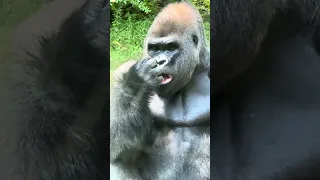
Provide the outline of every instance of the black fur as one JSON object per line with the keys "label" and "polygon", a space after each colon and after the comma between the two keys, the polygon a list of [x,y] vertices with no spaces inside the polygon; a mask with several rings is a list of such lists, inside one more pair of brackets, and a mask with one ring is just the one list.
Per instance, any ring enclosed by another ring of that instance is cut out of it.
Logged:
{"label": "black fur", "polygon": [[261,46],[264,41],[267,34],[273,34],[273,38],[281,38],[289,36],[293,36],[303,31],[307,31],[319,28],[320,8],[320,2],[317,0],[247,0],[232,1],[218,0],[212,2],[212,14],[211,33],[212,39],[211,44],[212,52],[212,68],[213,88],[215,92],[220,88],[225,85],[232,79],[247,69],[252,62],[255,56],[260,50]]}
{"label": "black fur", "polygon": [[17,102],[22,109],[19,118],[19,140],[18,150],[20,161],[16,172],[19,178],[29,180],[71,180],[108,179],[107,169],[108,165],[107,151],[108,139],[100,140],[106,137],[106,130],[97,128],[107,120],[87,111],[88,105],[95,104],[94,99],[98,92],[103,91],[100,95],[102,99],[107,100],[109,96],[108,80],[109,62],[108,46],[109,40],[109,1],[98,0],[89,2],[71,14],[62,24],[58,32],[39,38],[40,45],[39,54],[26,52],[23,64],[25,74],[15,87],[17,95]]}
{"label": "black fur", "polygon": [[214,106],[211,118],[211,178],[217,180],[296,180],[319,179],[319,154],[320,150],[318,137],[320,124],[319,77],[320,68],[319,45],[319,36],[318,32],[320,11],[320,2],[313,0],[242,0],[236,1],[217,0],[212,3],[211,46],[212,80],[214,95],[212,103]]}

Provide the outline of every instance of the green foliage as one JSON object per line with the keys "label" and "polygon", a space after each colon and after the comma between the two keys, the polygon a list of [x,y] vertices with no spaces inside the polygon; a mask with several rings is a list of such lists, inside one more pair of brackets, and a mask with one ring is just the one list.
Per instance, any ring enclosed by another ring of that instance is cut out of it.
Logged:
{"label": "green foliage", "polygon": [[[134,19],[142,19],[146,16],[150,17],[154,17],[159,11],[162,8],[169,3],[174,2],[178,2],[182,0],[151,0],[153,1],[147,0],[114,0],[110,2],[111,8],[111,13],[114,19],[127,19],[129,16]],[[210,16],[210,0],[190,0],[191,3],[195,5],[205,19],[208,19]]]}
{"label": "green foliage", "polygon": [[142,21],[133,21],[129,16],[128,20],[124,20],[120,19],[113,24],[111,28],[110,35],[110,67],[111,71],[126,61],[131,59],[135,59],[139,58],[142,54],[143,42],[148,29],[152,22],[153,18],[148,18]]}
{"label": "green foliage", "polygon": [[[115,0],[114,2],[110,2],[111,10],[111,15],[117,19],[120,18],[124,18],[122,19],[129,17],[131,13],[130,13],[132,10],[133,8],[135,12],[136,11],[138,10],[146,13],[150,12],[150,10],[148,7],[147,8],[143,2],[142,4],[138,3],[141,5],[136,5],[136,6],[131,3],[131,1],[125,0]],[[136,4],[138,4],[137,3],[133,3]],[[134,2],[136,2],[135,0]]]}
{"label": "green foliage", "polygon": [[210,19],[210,0],[190,0],[191,3],[198,9],[204,20],[209,21]]}
{"label": "green foliage", "polygon": [[153,1],[130,0],[115,0],[110,2],[111,9],[112,21],[113,23],[113,19],[117,20],[118,19],[127,19],[130,17],[134,19],[141,19],[147,15],[149,16],[149,17],[154,15],[157,9],[158,5],[159,5],[157,0]]}

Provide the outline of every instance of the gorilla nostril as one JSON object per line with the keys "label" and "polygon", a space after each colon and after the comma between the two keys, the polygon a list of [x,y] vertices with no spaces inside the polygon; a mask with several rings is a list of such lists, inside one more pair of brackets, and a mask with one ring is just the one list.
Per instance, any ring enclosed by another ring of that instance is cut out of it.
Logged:
{"label": "gorilla nostril", "polygon": [[166,60],[160,60],[158,63],[158,65],[161,65],[166,63],[168,61]]}

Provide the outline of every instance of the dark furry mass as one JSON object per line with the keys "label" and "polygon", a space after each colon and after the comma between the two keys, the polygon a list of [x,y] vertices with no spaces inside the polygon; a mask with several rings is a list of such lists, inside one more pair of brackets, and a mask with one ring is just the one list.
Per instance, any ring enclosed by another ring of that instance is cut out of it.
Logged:
{"label": "dark furry mass", "polygon": [[[17,150],[18,158],[15,170],[15,178],[27,180],[71,180],[108,179],[109,175],[106,169],[109,168],[108,158],[108,119],[102,119],[102,111],[104,104],[108,103],[109,95],[109,79],[108,75],[109,57],[109,2],[105,0],[96,0],[85,3],[78,8],[74,2],[73,12],[69,11],[63,22],[60,21],[58,30],[51,29],[49,33],[39,38],[38,50],[34,50],[30,47],[24,47],[24,56],[20,57],[17,68],[21,65],[22,70],[14,72],[20,74],[14,86],[16,103],[20,110],[17,119],[18,126],[17,131],[18,135]],[[106,129],[99,129],[102,125]],[[51,7],[57,2],[52,2]]]}
{"label": "dark furry mass", "polygon": [[320,130],[320,89],[319,76],[320,68],[319,45],[320,1],[316,0],[241,0],[237,1],[217,0],[212,2],[211,45],[211,77],[212,89],[215,93],[212,98],[213,110],[211,117],[211,178],[221,180],[300,180],[319,179],[320,149],[319,142]]}

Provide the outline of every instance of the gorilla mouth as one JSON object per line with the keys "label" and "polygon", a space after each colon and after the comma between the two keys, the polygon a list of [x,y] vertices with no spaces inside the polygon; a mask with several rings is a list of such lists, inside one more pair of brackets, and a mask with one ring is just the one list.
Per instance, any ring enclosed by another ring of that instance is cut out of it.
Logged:
{"label": "gorilla mouth", "polygon": [[162,79],[161,85],[168,84],[170,81],[171,83],[171,81],[173,78],[173,76],[166,74],[162,74],[159,76],[163,78]]}

